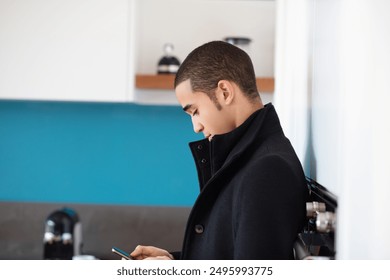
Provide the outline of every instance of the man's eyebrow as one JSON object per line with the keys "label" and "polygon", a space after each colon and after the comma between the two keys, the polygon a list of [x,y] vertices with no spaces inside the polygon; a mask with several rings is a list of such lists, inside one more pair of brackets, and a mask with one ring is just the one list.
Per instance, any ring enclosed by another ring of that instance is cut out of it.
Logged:
{"label": "man's eyebrow", "polygon": [[183,111],[187,111],[186,112],[192,107],[192,104],[188,104],[183,107]]}

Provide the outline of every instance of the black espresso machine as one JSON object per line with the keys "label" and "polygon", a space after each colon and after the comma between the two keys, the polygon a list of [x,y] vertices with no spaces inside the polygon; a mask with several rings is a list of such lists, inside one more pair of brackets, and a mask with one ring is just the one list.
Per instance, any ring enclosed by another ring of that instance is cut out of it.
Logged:
{"label": "black espresso machine", "polygon": [[50,214],[45,221],[45,230],[43,244],[44,242],[44,259],[71,259],[77,255],[81,255],[82,239],[82,233],[81,224],[78,215],[73,209],[65,207]]}

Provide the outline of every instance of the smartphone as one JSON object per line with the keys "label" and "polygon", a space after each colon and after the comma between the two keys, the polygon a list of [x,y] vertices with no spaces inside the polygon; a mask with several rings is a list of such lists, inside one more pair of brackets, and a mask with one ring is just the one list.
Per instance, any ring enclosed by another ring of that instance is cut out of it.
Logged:
{"label": "smartphone", "polygon": [[128,260],[133,260],[134,258],[128,253],[116,247],[112,247],[112,252]]}

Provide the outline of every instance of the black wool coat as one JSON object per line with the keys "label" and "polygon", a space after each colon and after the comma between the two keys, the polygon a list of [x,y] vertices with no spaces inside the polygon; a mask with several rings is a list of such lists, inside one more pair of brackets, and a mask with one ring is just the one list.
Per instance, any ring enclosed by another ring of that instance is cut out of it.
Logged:
{"label": "black wool coat", "polygon": [[305,221],[308,192],[302,167],[290,142],[284,135],[275,110],[272,104],[268,105],[252,114],[241,126],[226,134],[214,136],[211,142],[206,139],[189,144],[194,157],[201,191],[193,207],[188,220],[181,254],[174,256],[183,259],[289,259],[293,258],[293,244]]}

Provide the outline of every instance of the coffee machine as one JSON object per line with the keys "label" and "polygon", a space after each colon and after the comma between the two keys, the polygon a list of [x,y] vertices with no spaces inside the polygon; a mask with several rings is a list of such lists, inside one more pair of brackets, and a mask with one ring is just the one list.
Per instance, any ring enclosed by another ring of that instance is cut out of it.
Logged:
{"label": "coffee machine", "polygon": [[295,258],[298,259],[312,260],[335,259],[336,255],[335,245],[337,209],[337,197],[327,189],[314,180],[307,177],[306,180],[310,195],[310,199],[306,204],[306,211],[307,217],[305,226],[299,234],[295,242],[294,247]]}
{"label": "coffee machine", "polygon": [[45,231],[43,240],[44,244],[44,259],[71,259],[77,255],[81,255],[82,239],[82,233],[81,224],[78,215],[72,208],[64,208],[52,212],[47,218],[45,222]]}

